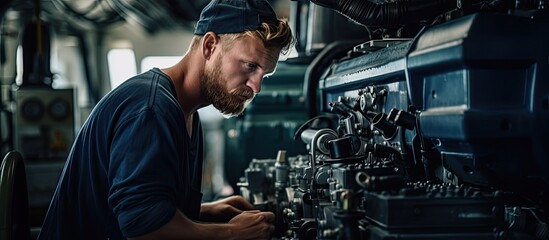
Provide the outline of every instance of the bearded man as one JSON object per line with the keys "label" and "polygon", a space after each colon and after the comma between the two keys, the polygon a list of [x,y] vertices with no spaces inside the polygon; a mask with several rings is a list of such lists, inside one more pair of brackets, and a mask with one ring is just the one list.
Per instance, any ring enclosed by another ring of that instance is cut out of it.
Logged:
{"label": "bearded man", "polygon": [[260,91],[262,79],[275,71],[280,51],[286,51],[294,40],[287,22],[279,19],[266,0],[214,0],[204,8],[196,25],[194,38],[187,52],[177,64],[167,69],[154,69],[129,79],[103,97],[95,107],[79,132],[68,158],[38,239],[268,239],[273,231],[274,213],[255,211],[252,205],[239,196],[234,196],[211,203],[201,203],[202,143],[202,131],[197,110],[211,104],[228,117],[239,115],[252,98]]}

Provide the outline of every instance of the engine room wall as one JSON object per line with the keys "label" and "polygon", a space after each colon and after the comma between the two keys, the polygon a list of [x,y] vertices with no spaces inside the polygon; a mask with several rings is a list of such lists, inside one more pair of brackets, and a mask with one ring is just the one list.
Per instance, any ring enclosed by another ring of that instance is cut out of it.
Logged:
{"label": "engine room wall", "polygon": [[15,61],[14,61],[18,44],[18,34],[17,29],[20,24],[20,21],[18,17],[18,13],[14,12],[8,12],[3,19],[1,23],[5,33],[6,33],[1,39],[0,43],[2,44],[3,59],[3,63],[0,67],[0,74],[2,85],[8,84],[10,80],[15,76],[16,72]]}
{"label": "engine room wall", "polygon": [[[168,30],[160,30],[151,35],[141,27],[131,23],[125,23],[111,29],[104,33],[102,56],[106,56],[111,49],[120,48],[128,48],[133,50],[135,54],[135,62],[138,72],[141,68],[141,62],[145,56],[182,56],[186,51],[193,36],[193,30],[181,27],[176,29]],[[108,81],[103,84],[103,95],[110,90],[110,85]],[[105,79],[108,79],[108,75],[104,75]],[[105,61],[103,66],[108,67]],[[104,71],[104,74],[108,74],[108,71]],[[102,60],[106,61],[106,57]]]}
{"label": "engine room wall", "polygon": [[[2,18],[1,25],[5,33],[0,39],[0,44],[2,44],[2,63],[0,66],[0,80],[1,90],[0,94],[2,103],[8,101],[9,97],[9,83],[15,78],[16,72],[15,58],[18,44],[18,35],[16,30],[19,23],[18,14],[14,12],[9,12]],[[1,149],[0,148],[2,154],[6,152],[9,146],[8,142],[10,126],[9,127],[10,119],[3,113],[0,117]],[[1,110],[5,110],[3,106]]]}

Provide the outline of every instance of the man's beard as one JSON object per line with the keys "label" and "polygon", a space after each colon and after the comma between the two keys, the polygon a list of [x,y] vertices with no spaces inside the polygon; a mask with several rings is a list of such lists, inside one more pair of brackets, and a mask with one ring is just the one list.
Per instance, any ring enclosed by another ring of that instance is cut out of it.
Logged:
{"label": "man's beard", "polygon": [[226,81],[222,78],[221,68],[222,70],[221,61],[221,54],[215,61],[213,69],[205,69],[203,74],[200,79],[201,91],[212,104],[217,109],[227,118],[240,115],[248,104],[252,101],[256,94],[249,88],[245,86],[229,91],[227,91],[225,85]]}

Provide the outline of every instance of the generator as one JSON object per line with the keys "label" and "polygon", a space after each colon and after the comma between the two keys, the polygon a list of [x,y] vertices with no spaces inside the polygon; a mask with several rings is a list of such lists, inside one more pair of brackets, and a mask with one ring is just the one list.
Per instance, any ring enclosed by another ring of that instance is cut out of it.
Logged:
{"label": "generator", "polygon": [[[289,155],[283,148],[272,158],[253,158],[238,184],[241,194],[259,209],[274,212],[276,216],[276,237],[286,239],[549,239],[549,197],[549,88],[549,22],[543,1],[473,1],[456,9],[445,7],[457,1],[311,1],[335,10],[372,29],[385,28],[381,37],[350,46],[345,42],[335,42],[324,49],[313,62],[326,64],[310,67],[318,70],[317,79],[305,79],[314,89],[316,113],[295,132],[296,140],[306,145],[305,154]],[[412,36],[404,34],[397,25],[412,20],[423,26]],[[418,15],[428,9],[442,11],[430,22]],[[386,21],[375,22],[372,11],[385,8]],[[416,3],[418,9],[407,5]]]}

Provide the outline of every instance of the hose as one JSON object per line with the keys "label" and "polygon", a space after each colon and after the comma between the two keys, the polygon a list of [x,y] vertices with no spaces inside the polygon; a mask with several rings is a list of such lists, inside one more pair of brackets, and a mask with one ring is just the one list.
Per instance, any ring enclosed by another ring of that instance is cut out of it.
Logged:
{"label": "hose", "polygon": [[451,10],[457,8],[461,1],[457,0],[396,0],[391,2],[381,3],[375,3],[368,0],[310,0],[315,4],[332,9],[365,26],[384,26],[401,25],[428,19],[433,18],[443,13]]}

